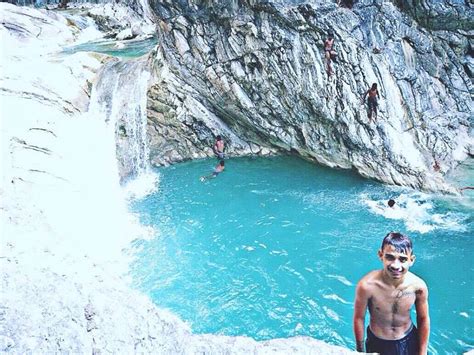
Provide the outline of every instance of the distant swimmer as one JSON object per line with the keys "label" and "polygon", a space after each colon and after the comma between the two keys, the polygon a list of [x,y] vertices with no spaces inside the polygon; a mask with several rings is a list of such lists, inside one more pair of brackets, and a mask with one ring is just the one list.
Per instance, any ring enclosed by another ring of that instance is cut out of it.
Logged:
{"label": "distant swimmer", "polygon": [[225,145],[224,141],[220,135],[219,134],[216,138],[216,140],[213,149],[214,153],[218,159],[224,159],[225,157],[225,152],[224,154],[225,149]]}
{"label": "distant swimmer", "polygon": [[[379,353],[383,355],[410,355],[427,354],[428,342],[430,330],[430,321],[428,303],[428,289],[424,280],[408,271],[415,261],[411,239],[401,233],[391,232],[386,235],[378,252],[378,256],[382,263],[382,269],[369,272],[357,283],[354,310],[353,325],[357,351],[365,351],[369,353]],[[365,318],[368,308],[370,316],[367,331],[367,337],[364,345]],[[415,305],[416,315],[416,327],[411,319],[410,310]]]}
{"label": "distant swimmer", "polygon": [[395,201],[396,200],[390,199],[388,201],[388,205],[391,209],[392,208],[394,207],[396,203]]}
{"label": "distant swimmer", "polygon": [[368,101],[367,99],[368,107],[368,117],[370,121],[372,118],[372,112],[374,115],[374,121],[377,120],[377,109],[378,103],[377,98],[380,99],[380,95],[377,88],[377,84],[373,83],[371,88],[366,92],[365,93],[362,99],[363,104],[368,94]]}
{"label": "distant swimmer", "polygon": [[218,165],[216,165],[212,174],[207,176],[203,176],[199,179],[202,181],[206,181],[205,180],[217,177],[217,175],[221,173],[225,168],[225,164],[224,160],[221,160]]}

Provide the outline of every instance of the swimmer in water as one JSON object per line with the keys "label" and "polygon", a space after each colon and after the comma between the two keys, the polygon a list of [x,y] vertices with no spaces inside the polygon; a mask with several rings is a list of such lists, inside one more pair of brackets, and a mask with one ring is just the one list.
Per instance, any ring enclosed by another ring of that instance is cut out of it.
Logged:
{"label": "swimmer in water", "polygon": [[199,179],[202,181],[206,181],[205,180],[217,177],[217,175],[221,173],[225,168],[225,164],[224,160],[221,160],[218,165],[216,165],[212,174],[207,176],[203,176]]}

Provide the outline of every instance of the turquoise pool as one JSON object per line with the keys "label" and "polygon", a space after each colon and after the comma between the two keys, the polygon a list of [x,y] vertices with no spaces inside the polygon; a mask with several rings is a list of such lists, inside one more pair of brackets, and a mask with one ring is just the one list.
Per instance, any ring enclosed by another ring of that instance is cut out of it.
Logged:
{"label": "turquoise pool", "polygon": [[[201,182],[198,177],[210,173],[216,161],[212,160],[195,161],[159,169],[160,185],[157,192],[131,204],[132,210],[139,214],[143,224],[154,227],[157,232],[156,239],[135,242],[137,258],[132,267],[132,275],[138,288],[149,295],[160,307],[169,309],[191,324],[193,332],[251,336],[258,340],[299,335],[308,335],[331,343],[353,348],[352,315],[355,285],[360,277],[370,270],[381,267],[376,254],[383,236],[392,229],[406,233],[413,238],[417,261],[411,270],[426,280],[430,290],[430,310],[432,325],[430,351],[435,354],[460,353],[474,347],[473,327],[474,307],[472,194],[468,191],[464,197],[436,197],[366,180],[348,171],[337,171],[314,165],[293,157],[269,158],[239,158],[226,161],[226,170],[215,179]],[[384,205],[389,198],[397,199],[400,211],[396,216],[387,214]]]}

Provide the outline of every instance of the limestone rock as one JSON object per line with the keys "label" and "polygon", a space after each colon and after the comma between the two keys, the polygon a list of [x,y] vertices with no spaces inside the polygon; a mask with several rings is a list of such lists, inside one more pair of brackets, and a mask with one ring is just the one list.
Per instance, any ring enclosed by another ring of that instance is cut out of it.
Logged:
{"label": "limestone rock", "polygon": [[116,35],[116,38],[119,40],[125,40],[132,39],[137,35],[134,35],[131,28],[128,28],[123,30]]}
{"label": "limestone rock", "polygon": [[406,12],[415,18],[419,23],[428,28],[435,30],[448,30],[455,31],[460,29],[467,30],[472,30],[474,27],[474,7],[461,0],[449,1],[433,1],[423,0],[419,1],[407,0],[395,0],[394,2],[402,11]]}
{"label": "limestone rock", "polygon": [[[432,31],[425,28],[390,2],[363,0],[356,2],[352,9],[338,7],[333,3],[317,1],[297,6],[288,1],[228,1],[153,2],[153,9],[161,21],[158,27],[160,45],[154,57],[154,82],[149,90],[148,107],[151,162],[162,164],[187,159],[197,155],[206,155],[216,134],[221,134],[227,142],[231,154],[246,154],[252,144],[276,152],[291,152],[328,166],[357,170],[361,175],[388,183],[430,190],[454,191],[444,181],[443,176],[465,158],[472,147],[470,124],[473,110],[470,95],[473,91],[470,75],[469,35],[462,31],[448,32]],[[378,83],[381,94],[378,119],[374,122],[368,119],[365,106],[361,105],[361,98],[373,82]],[[334,32],[338,57],[333,77],[326,74],[322,45],[329,32]],[[471,12],[470,6],[456,2],[451,8],[468,17]],[[442,167],[442,174],[435,172],[432,167],[436,159]],[[183,20],[183,13],[187,14],[193,21]],[[441,11],[441,5],[432,7]]]}
{"label": "limestone rock", "polygon": [[6,352],[13,348],[14,348],[15,344],[13,340],[10,338],[6,336],[2,335],[0,335],[0,351],[2,351]]}

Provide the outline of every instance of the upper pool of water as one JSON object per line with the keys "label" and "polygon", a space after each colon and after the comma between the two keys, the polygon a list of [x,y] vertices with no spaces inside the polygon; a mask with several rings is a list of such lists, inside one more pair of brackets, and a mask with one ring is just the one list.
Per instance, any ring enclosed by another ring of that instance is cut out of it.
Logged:
{"label": "upper pool of water", "polygon": [[[327,169],[290,157],[265,158],[240,158],[226,161],[226,170],[215,179],[201,183],[199,177],[209,173],[216,162],[212,160],[196,161],[159,169],[160,185],[157,192],[132,204],[132,209],[140,214],[143,223],[154,227],[158,234],[153,240],[136,242],[138,257],[132,268],[135,283],[161,307],[169,309],[190,323],[194,332],[252,336],[257,340],[306,334],[331,343],[353,348],[352,319],[355,284],[365,273],[382,267],[376,253],[385,234],[393,229],[412,236],[417,260],[411,270],[427,282],[430,292],[430,310],[432,326],[430,348],[431,353],[458,353],[471,349],[474,344],[472,321],[474,315],[472,245],[473,224],[472,211],[472,196],[440,198],[367,181],[352,173]],[[386,210],[385,203],[390,198],[397,200],[398,210],[394,213]]]}
{"label": "upper pool of water", "polygon": [[125,41],[109,40],[104,40],[89,42],[65,48],[63,51],[68,54],[71,54],[79,52],[95,52],[123,58],[132,58],[139,57],[151,51],[157,45],[157,39],[154,37],[142,40],[129,40]]}

